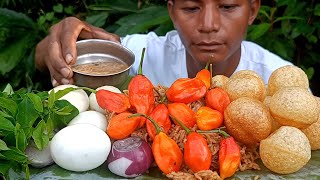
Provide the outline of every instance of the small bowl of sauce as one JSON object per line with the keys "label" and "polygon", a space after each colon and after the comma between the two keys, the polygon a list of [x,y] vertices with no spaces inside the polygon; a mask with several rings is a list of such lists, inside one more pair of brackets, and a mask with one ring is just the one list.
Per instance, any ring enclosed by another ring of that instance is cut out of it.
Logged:
{"label": "small bowl of sauce", "polygon": [[87,87],[94,88],[100,87],[105,85],[118,86],[125,82],[129,74],[129,70],[133,64],[135,59],[134,54],[128,49],[120,44],[111,41],[95,39],[87,39],[87,40],[76,41],[77,49],[77,54],[78,54],[76,63],[71,67],[74,73],[74,79],[75,85]]}

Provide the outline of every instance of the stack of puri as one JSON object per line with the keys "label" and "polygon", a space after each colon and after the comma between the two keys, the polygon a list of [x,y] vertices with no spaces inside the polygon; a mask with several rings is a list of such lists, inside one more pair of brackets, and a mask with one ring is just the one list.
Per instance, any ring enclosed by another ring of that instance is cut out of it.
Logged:
{"label": "stack of puri", "polygon": [[248,70],[244,70],[236,72],[228,79],[220,82],[221,86],[229,95],[231,102],[224,112],[224,123],[229,134],[238,141],[248,146],[259,146],[259,151],[262,162],[268,169],[276,173],[283,174],[289,174],[297,171],[307,164],[311,157],[311,150],[315,150],[320,149],[320,98],[313,95],[309,89],[309,82],[307,76],[303,70],[298,67],[287,65],[273,71],[266,86],[263,80],[256,72]]}

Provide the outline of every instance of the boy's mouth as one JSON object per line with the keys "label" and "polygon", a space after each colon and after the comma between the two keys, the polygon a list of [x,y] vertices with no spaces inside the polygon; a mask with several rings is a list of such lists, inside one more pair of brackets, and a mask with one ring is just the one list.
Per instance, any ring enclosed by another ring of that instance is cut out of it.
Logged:
{"label": "boy's mouth", "polygon": [[202,51],[216,51],[221,48],[222,48],[223,43],[218,42],[214,41],[202,41],[200,42],[195,44],[198,49]]}

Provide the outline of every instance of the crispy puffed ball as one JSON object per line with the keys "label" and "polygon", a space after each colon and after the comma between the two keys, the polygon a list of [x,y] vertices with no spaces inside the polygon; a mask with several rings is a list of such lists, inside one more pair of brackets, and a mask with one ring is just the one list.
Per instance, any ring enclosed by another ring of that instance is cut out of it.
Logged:
{"label": "crispy puffed ball", "polygon": [[309,83],[308,78],[305,72],[300,68],[296,66],[291,65],[287,65],[282,67],[281,67],[272,72],[272,73],[269,78],[268,83],[268,95],[272,96],[275,92],[284,87],[289,87],[296,86],[301,87],[307,90],[309,87]]}
{"label": "crispy puffed ball", "polygon": [[[272,116],[270,116],[271,118],[272,124],[272,128],[271,132],[273,132],[281,127],[281,125],[275,120],[274,120]],[[269,107],[271,100],[271,96],[266,96],[263,102],[263,103],[268,109],[269,111]]]}
{"label": "crispy puffed ball", "polygon": [[319,116],[319,109],[318,104],[316,100],[312,94],[304,88],[298,87],[285,87],[280,89],[272,96],[269,107],[271,115],[278,123],[284,126],[292,126],[297,128],[302,129],[306,128],[317,121]]}
{"label": "crispy puffed ball", "polygon": [[238,141],[243,143],[247,145],[254,146],[262,140],[268,137],[271,132],[272,124],[270,114],[266,106],[265,106],[258,100],[246,97],[241,97],[231,102],[227,107],[224,112],[224,124],[228,132],[232,136]]}
{"label": "crispy puffed ball", "polygon": [[282,126],[268,137],[260,142],[260,147],[259,151],[261,159],[264,165],[270,170],[277,173],[282,174],[288,174],[293,173],[301,169],[305,165],[307,164],[311,157],[311,148],[309,142],[307,138],[302,131],[297,128],[289,126]]}
{"label": "crispy puffed ball", "polygon": [[[303,132],[307,137],[310,143],[311,147],[312,150],[316,150],[320,149],[320,113],[318,119],[318,120],[305,129],[302,129]],[[319,97],[315,97],[318,103],[319,111],[320,109],[320,99]]]}
{"label": "crispy puffed ball", "polygon": [[266,87],[263,80],[260,75],[259,76],[256,72],[249,70],[242,70],[235,73],[230,77],[225,86],[225,90],[228,94],[231,100],[232,101],[233,101],[241,97],[248,97],[256,99],[262,102],[264,99],[266,95]]}
{"label": "crispy puffed ball", "polygon": [[221,75],[216,75],[212,77],[212,84],[211,88],[219,87],[220,88],[224,89],[224,87],[227,82],[229,78],[227,76]]}

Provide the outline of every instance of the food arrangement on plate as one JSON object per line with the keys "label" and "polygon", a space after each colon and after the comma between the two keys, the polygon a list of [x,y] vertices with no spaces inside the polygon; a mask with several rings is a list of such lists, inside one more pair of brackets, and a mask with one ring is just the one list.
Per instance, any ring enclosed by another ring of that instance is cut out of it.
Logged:
{"label": "food arrangement on plate", "polygon": [[[298,171],[306,165],[311,157],[311,150],[316,150],[320,148],[320,98],[312,95],[310,91],[307,76],[300,68],[293,66],[284,66],[274,71],[271,75],[267,86],[256,72],[247,70],[238,71],[229,78],[219,75],[211,78],[210,71],[206,68],[199,72],[195,78],[178,78],[170,87],[154,86],[143,74],[138,74],[131,79],[127,89],[122,92],[113,86],[106,86],[97,88],[96,93],[91,93],[87,100],[83,100],[84,104],[74,103],[80,113],[67,126],[56,133],[50,144],[51,155],[55,163],[65,169],[72,171],[87,171],[98,167],[107,161],[108,170],[117,175],[128,178],[136,177],[148,173],[149,167],[157,167],[169,179],[224,179],[232,176],[238,171],[259,170],[260,166],[256,161],[261,158],[263,165],[276,174],[290,174]],[[77,96],[68,94],[70,103]],[[74,85],[63,85],[67,88]],[[69,93],[84,90],[78,89]],[[85,115],[90,113],[96,116]]]}
{"label": "food arrangement on plate", "polygon": [[[48,100],[43,100],[47,111],[35,106],[39,100],[35,95],[28,95],[37,111],[44,113],[31,135],[27,135],[31,143],[23,144],[16,142],[17,146],[26,146],[25,152],[29,161],[22,161],[36,168],[43,168],[53,163],[71,172],[88,172],[106,164],[105,168],[120,177],[132,178],[148,174],[150,169],[156,168],[161,171],[164,178],[175,179],[225,179],[234,175],[239,171],[260,170],[261,164],[276,174],[291,174],[300,170],[311,160],[311,151],[320,149],[320,98],[312,95],[306,74],[299,68],[294,66],[284,66],[272,72],[267,86],[256,72],[248,70],[242,70],[235,73],[229,78],[222,75],[212,77],[208,67],[198,72],[195,78],[178,78],[169,88],[161,85],[154,86],[142,73],[141,60],[139,73],[131,79],[126,89],[122,91],[113,86],[102,86],[95,89],[73,85],[60,85],[47,92]],[[7,151],[9,146],[3,146]],[[256,162],[261,160],[262,164]]]}

